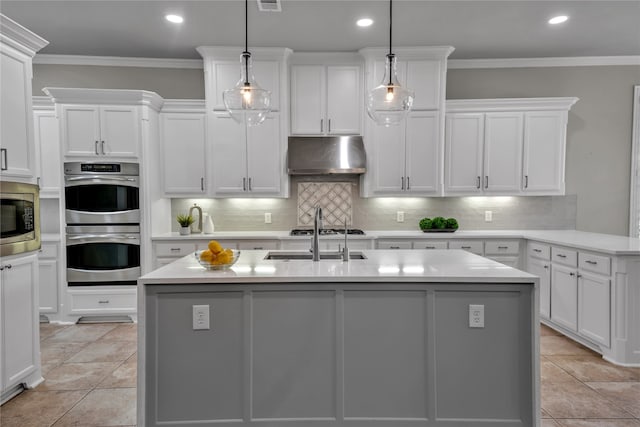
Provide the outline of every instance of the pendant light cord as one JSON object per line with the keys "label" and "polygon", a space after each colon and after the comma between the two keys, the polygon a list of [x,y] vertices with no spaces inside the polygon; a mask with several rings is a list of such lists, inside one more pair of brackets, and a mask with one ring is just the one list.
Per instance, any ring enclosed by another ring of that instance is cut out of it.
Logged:
{"label": "pendant light cord", "polygon": [[392,0],[390,0],[389,3],[389,52],[388,56],[389,66],[389,81],[388,85],[392,87],[392,76],[393,62],[392,57],[393,59],[392,46]]}
{"label": "pendant light cord", "polygon": [[243,53],[245,65],[245,85],[249,87],[249,60],[250,54],[248,50],[248,0],[245,0],[245,50]]}

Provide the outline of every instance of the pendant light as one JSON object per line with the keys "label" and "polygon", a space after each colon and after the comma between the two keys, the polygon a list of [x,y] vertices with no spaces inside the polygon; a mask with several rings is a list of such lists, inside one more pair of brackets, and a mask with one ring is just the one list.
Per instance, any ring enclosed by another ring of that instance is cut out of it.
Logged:
{"label": "pendant light", "polygon": [[252,67],[251,53],[248,50],[248,0],[245,0],[245,49],[240,56],[241,68],[241,77],[234,87],[223,92],[223,100],[225,107],[233,119],[239,123],[245,123],[251,126],[260,124],[265,120],[271,109],[271,105],[270,92],[260,87],[257,83],[253,74]]}
{"label": "pendant light", "polygon": [[367,113],[377,124],[387,126],[396,125],[404,119],[410,110],[413,103],[414,95],[412,91],[400,85],[397,77],[396,62],[396,58],[392,51],[392,0],[389,0],[389,52],[386,56],[386,60],[384,74],[381,84],[376,87],[369,92],[367,98]]}

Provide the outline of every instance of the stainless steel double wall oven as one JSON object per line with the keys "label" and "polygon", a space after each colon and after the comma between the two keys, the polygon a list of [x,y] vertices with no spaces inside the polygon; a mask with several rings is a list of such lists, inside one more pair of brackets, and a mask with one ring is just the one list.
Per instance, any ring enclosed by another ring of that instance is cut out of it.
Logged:
{"label": "stainless steel double wall oven", "polygon": [[64,164],[65,184],[67,279],[70,286],[104,285],[133,285],[141,274],[140,259],[140,224],[139,165],[134,163],[104,163],[70,162]]}

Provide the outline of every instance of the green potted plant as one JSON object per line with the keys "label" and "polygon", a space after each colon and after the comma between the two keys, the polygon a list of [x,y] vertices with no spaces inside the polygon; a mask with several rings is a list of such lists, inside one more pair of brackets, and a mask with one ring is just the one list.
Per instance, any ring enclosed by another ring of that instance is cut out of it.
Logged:
{"label": "green potted plant", "polygon": [[433,218],[424,218],[419,221],[419,228],[424,232],[454,232],[458,227],[458,221],[454,218],[435,217]]}
{"label": "green potted plant", "polygon": [[189,235],[191,231],[190,226],[194,221],[193,217],[190,215],[185,215],[179,214],[176,218],[177,221],[180,225],[179,235]]}

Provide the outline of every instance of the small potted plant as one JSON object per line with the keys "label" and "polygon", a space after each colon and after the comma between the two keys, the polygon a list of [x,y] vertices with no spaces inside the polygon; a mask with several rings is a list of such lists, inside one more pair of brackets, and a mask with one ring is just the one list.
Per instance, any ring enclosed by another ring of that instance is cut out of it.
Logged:
{"label": "small potted plant", "polygon": [[182,235],[189,235],[191,231],[190,225],[195,222],[191,215],[184,215],[180,214],[176,217],[178,224],[179,222],[181,229],[180,227],[179,234]]}

